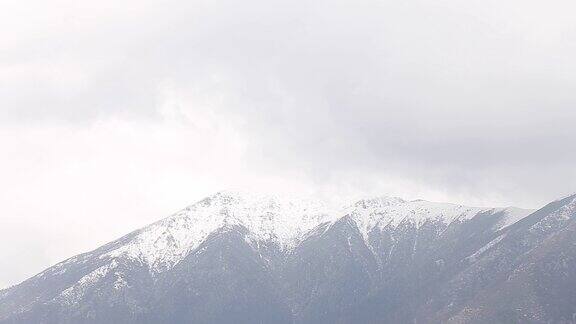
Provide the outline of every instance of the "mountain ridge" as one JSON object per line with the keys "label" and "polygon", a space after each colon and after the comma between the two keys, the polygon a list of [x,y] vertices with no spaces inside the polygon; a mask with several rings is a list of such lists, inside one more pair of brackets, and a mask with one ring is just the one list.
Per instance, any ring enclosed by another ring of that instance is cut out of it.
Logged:
{"label": "mountain ridge", "polygon": [[[169,267],[193,250],[212,232],[226,225],[241,225],[246,227],[250,234],[249,238],[258,241],[271,241],[279,245],[281,249],[291,250],[307,232],[324,223],[331,224],[348,215],[352,215],[353,219],[365,238],[374,226],[382,226],[383,220],[388,219],[394,227],[405,221],[426,221],[432,218],[439,219],[448,224],[460,217],[471,217],[481,212],[491,210],[508,214],[511,208],[492,208],[470,207],[457,204],[431,202],[423,200],[408,201],[401,198],[382,196],[360,200],[348,207],[339,207],[330,206],[322,201],[300,197],[296,198],[270,194],[256,194],[237,191],[222,191],[190,205],[179,212],[138,230],[138,242],[127,247],[117,249],[109,253],[113,257],[125,253],[136,259],[142,258],[153,267],[158,264]],[[514,208],[514,214],[528,215],[531,211]],[[177,242],[179,245],[170,245],[170,241]],[[174,253],[168,256],[166,251]],[[168,236],[162,236],[169,231]]]}

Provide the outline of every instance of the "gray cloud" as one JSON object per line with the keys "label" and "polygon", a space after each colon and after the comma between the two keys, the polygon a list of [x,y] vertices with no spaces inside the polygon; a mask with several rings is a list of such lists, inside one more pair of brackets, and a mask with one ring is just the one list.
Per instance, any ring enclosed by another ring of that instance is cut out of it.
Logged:
{"label": "gray cloud", "polygon": [[[513,204],[531,208],[574,190],[576,171],[573,167],[576,111],[576,24],[572,16],[576,5],[569,1],[436,1],[265,1],[257,0],[242,4],[232,1],[100,1],[96,3],[62,0],[28,2],[6,1],[0,11],[0,145],[8,158],[1,162],[3,212],[6,238],[28,224],[51,224],[40,237],[64,235],[52,251],[33,249],[37,255],[48,255],[51,262],[101,243],[223,186],[314,188],[358,194],[394,194],[417,198],[449,200],[472,204]],[[26,273],[15,268],[0,281],[15,282],[47,265],[44,257]],[[79,218],[77,225],[93,224],[92,230],[73,234],[57,229]],[[106,222],[119,216],[126,220],[112,229]],[[122,200],[110,193],[110,188],[117,188]],[[69,241],[85,242],[68,249]],[[95,204],[100,207],[87,211],[83,206]]]}

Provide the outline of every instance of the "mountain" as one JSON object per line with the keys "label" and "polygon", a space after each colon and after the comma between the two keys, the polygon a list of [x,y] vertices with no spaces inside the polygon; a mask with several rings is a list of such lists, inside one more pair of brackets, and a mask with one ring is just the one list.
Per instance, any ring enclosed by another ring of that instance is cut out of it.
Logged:
{"label": "mountain", "polygon": [[233,192],[221,192],[200,201],[171,216],[127,235],[90,252],[68,259],[13,287],[0,291],[0,323],[393,323],[575,323],[576,316],[576,194],[553,202],[534,212],[515,208],[480,208],[419,200],[411,201],[390,197],[367,199],[342,207],[334,208],[320,201]]}

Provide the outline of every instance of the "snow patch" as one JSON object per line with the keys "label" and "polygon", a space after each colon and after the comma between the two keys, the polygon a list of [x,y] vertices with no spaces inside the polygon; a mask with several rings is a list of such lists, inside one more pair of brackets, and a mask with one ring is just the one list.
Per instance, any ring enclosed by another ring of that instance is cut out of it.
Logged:
{"label": "snow patch", "polygon": [[478,256],[479,256],[491,248],[502,240],[505,236],[505,234],[502,234],[491,241],[482,247],[477,251],[471,255],[466,258],[467,260],[471,262],[475,262]]}
{"label": "snow patch", "polygon": [[456,204],[431,202],[422,200],[406,201],[400,198],[390,197],[381,197],[376,199],[362,200],[351,206],[344,211],[353,218],[365,239],[367,238],[370,231],[376,227],[382,229],[387,226],[396,227],[405,222],[413,223],[418,228],[428,221],[438,221],[447,224],[449,224],[457,220],[465,220],[470,219],[479,213],[491,210],[486,208],[468,207]]}
{"label": "snow patch", "polygon": [[500,230],[509,226],[515,223],[524,218],[533,212],[533,210],[530,210],[513,207],[510,207],[495,211],[499,211],[503,212],[504,215],[495,226],[495,230]]}
{"label": "snow patch", "polygon": [[545,217],[541,220],[530,227],[529,230],[531,232],[546,232],[556,228],[556,229],[562,226],[567,221],[572,218],[576,217],[576,195],[571,197],[572,199],[567,203]]}
{"label": "snow patch", "polygon": [[81,300],[87,290],[101,279],[105,277],[111,270],[115,269],[118,265],[117,260],[112,260],[112,262],[106,265],[100,267],[86,275],[81,278],[77,283],[61,292],[60,295],[62,304],[69,305],[77,304],[76,303]]}

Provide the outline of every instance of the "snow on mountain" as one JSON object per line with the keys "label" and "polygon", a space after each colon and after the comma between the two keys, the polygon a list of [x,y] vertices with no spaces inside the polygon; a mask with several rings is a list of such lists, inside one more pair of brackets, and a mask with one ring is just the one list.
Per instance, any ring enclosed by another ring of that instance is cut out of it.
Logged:
{"label": "snow on mountain", "polygon": [[187,254],[195,249],[212,233],[218,229],[227,226],[240,225],[246,227],[250,233],[248,239],[255,241],[266,241],[276,243],[283,250],[290,249],[309,231],[320,224],[334,220],[338,214],[331,211],[329,207],[319,201],[297,198],[291,198],[269,195],[250,194],[237,192],[221,192],[188,207],[174,215],[153,224],[141,230],[134,239],[127,244],[104,255],[110,257],[127,256],[147,264],[156,270],[167,269],[184,258]]}
{"label": "snow on mountain", "polygon": [[551,217],[558,217],[562,219],[568,219],[573,216],[576,212],[576,194],[573,194],[563,199],[569,199],[570,201],[564,205],[557,211],[550,216]]}
{"label": "snow on mountain", "polygon": [[499,230],[509,226],[513,224],[522,219],[532,212],[533,210],[522,209],[515,207],[509,207],[501,209],[504,215],[496,225],[496,229]]}
{"label": "snow on mountain", "polygon": [[[116,260],[112,260],[111,263],[100,267],[81,278],[78,282],[61,292],[59,296],[57,297],[60,303],[64,305],[72,305],[81,300],[87,289],[91,286],[96,285],[99,281],[117,268],[118,264]],[[121,288],[125,283],[122,277],[122,274],[118,272],[114,272],[116,279],[114,286],[115,290]]]}
{"label": "snow on mountain", "polygon": [[482,211],[482,208],[467,207],[459,205],[444,203],[435,203],[422,200],[408,201],[398,198],[381,197],[357,202],[348,213],[352,216],[361,232],[365,237],[376,226],[383,228],[387,226],[395,227],[404,222],[409,222],[413,223],[418,227],[428,220],[436,220],[448,224],[457,219],[467,219],[472,217]]}
{"label": "snow on mountain", "polygon": [[562,202],[562,206],[553,212],[549,214],[538,222],[534,224],[529,228],[532,233],[545,233],[556,228],[561,228],[567,222],[576,215],[576,194],[570,196],[560,199],[554,202],[555,203]]}
{"label": "snow on mountain", "polygon": [[[396,226],[406,221],[419,226],[429,219],[449,224],[454,221],[470,219],[478,213],[497,209],[470,207],[446,203],[435,203],[422,200],[408,201],[394,197],[384,197],[362,200],[348,207],[342,208],[329,206],[324,202],[310,199],[229,191],[216,194],[192,205],[169,217],[143,228],[127,243],[101,256],[103,258],[127,257],[141,262],[156,271],[162,271],[170,268],[196,249],[209,235],[220,228],[237,225],[244,226],[249,232],[247,239],[254,242],[270,242],[277,245],[282,251],[290,251],[314,228],[324,223],[332,223],[347,215],[353,219],[364,237],[375,227]],[[499,226],[504,227],[527,215],[529,211],[518,209],[510,210],[509,215]]]}
{"label": "snow on mountain", "polygon": [[497,230],[508,226],[529,214],[532,211],[518,208],[492,208],[470,207],[456,204],[431,202],[423,200],[406,201],[400,198],[394,197],[380,197],[375,199],[362,200],[345,209],[345,213],[351,216],[355,221],[360,231],[365,238],[368,237],[368,233],[375,227],[383,228],[387,226],[396,227],[405,221],[414,224],[417,228],[427,221],[438,221],[445,224],[449,224],[455,221],[462,221],[470,219],[480,213],[487,212],[496,213],[503,212],[504,216],[497,226]]}

